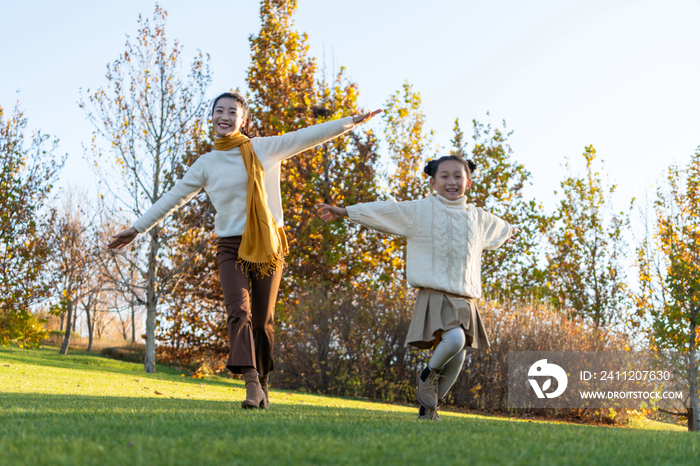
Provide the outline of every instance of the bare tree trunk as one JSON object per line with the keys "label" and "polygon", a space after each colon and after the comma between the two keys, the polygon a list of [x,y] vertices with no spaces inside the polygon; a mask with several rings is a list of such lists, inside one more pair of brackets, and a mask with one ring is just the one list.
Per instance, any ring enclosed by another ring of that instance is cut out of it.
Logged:
{"label": "bare tree trunk", "polygon": [[[128,326],[128,322],[122,322],[124,321],[120,322],[122,333],[123,340],[126,342],[128,339],[127,330]],[[120,313],[120,317],[121,319],[121,315]]]}
{"label": "bare tree trunk", "polygon": [[700,413],[698,387],[698,369],[696,357],[696,320],[698,316],[698,308],[694,308],[690,315],[689,350],[689,360],[688,375],[689,381],[690,403],[691,404],[688,415],[688,431],[697,431],[700,427]]}
{"label": "bare tree trunk", "polygon": [[70,343],[72,323],[72,318],[73,304],[72,300],[68,300],[67,306],[66,319],[66,327],[64,339],[60,350],[58,354],[66,355],[68,347]]}
{"label": "bare tree trunk", "polygon": [[131,330],[132,330],[131,335],[131,343],[134,344],[136,343],[135,334],[135,321],[136,323],[135,314],[135,309],[134,302],[130,300],[131,320],[132,327]]}
{"label": "bare tree trunk", "polygon": [[64,323],[65,315],[63,312],[60,317],[60,326],[59,330],[62,331],[64,330]]}
{"label": "bare tree trunk", "polygon": [[688,431],[692,432],[696,431],[695,418],[694,412],[692,408],[689,408],[687,412],[688,422]]}
{"label": "bare tree trunk", "polygon": [[146,342],[144,358],[145,373],[155,373],[155,336],[156,314],[157,296],[156,298],[157,256],[158,244],[157,233],[158,228],[156,227],[151,230],[149,256],[147,290],[147,300],[146,305],[147,309],[146,328]]}
{"label": "bare tree trunk", "polygon": [[76,306],[75,309],[75,310],[73,318],[72,317],[73,325],[72,332],[75,333],[76,333],[77,322],[77,318],[78,310]]}
{"label": "bare tree trunk", "polygon": [[87,324],[88,340],[87,352],[91,352],[93,343],[93,325],[91,320],[89,306],[84,306]]}

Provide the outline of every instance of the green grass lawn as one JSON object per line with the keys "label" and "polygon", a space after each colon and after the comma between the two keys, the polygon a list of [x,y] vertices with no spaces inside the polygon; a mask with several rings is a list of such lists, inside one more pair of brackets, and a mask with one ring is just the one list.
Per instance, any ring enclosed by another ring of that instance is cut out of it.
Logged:
{"label": "green grass lawn", "polygon": [[305,464],[534,464],[541,465],[564,464],[700,464],[700,435],[684,432],[602,427],[506,419],[455,413],[442,413],[443,423],[418,421],[416,408],[272,390],[269,411],[250,411],[239,408],[245,392],[241,381],[223,378],[191,379],[172,369],[160,367],[157,374],[143,374],[142,366],[79,352],[60,357],[56,348],[33,350],[0,348],[0,465],[43,464],[94,465]]}

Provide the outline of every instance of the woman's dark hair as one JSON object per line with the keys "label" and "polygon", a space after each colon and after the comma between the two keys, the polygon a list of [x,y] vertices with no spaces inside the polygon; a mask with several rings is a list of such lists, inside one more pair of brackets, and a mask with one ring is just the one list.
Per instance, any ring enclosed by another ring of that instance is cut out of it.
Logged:
{"label": "woman's dark hair", "polygon": [[248,106],[244,98],[240,93],[234,91],[232,92],[225,92],[216,97],[212,102],[210,114],[212,118],[217,101],[223,98],[230,98],[240,103],[239,108],[244,111],[245,124],[241,126],[240,131],[241,133],[250,138],[254,137],[254,132],[251,124],[250,113]]}
{"label": "woman's dark hair", "polygon": [[445,161],[452,160],[457,161],[463,164],[468,178],[471,179],[471,175],[477,168],[475,162],[469,159],[466,160],[461,157],[454,155],[447,156],[443,156],[437,159],[432,160],[428,161],[423,171],[431,177],[434,177],[438,170],[440,164]]}

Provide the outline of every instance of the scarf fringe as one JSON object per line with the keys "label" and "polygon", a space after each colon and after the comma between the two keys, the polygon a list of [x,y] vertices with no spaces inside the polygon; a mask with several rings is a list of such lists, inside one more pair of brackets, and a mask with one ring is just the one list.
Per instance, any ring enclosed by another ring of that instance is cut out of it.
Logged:
{"label": "scarf fringe", "polygon": [[253,262],[246,260],[239,256],[237,263],[241,265],[247,276],[251,276],[257,278],[263,278],[271,275],[279,269],[283,269],[287,265],[282,254],[272,254],[267,262]]}

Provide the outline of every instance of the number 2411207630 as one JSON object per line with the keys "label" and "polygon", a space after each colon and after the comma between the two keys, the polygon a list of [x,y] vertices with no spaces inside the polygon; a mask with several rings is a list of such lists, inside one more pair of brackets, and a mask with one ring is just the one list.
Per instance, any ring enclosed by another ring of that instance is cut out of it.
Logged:
{"label": "number 2411207630", "polygon": [[599,380],[618,380],[641,381],[645,380],[656,381],[665,381],[670,380],[672,374],[668,371],[601,371],[601,376]]}

